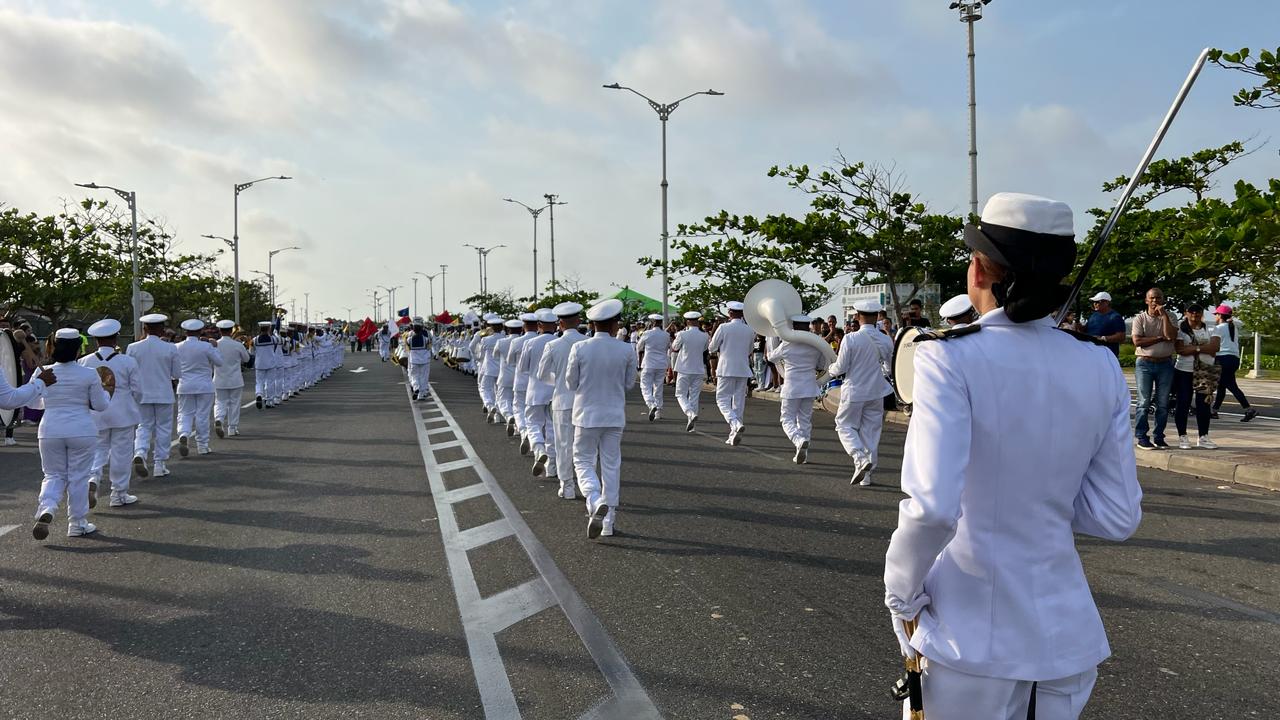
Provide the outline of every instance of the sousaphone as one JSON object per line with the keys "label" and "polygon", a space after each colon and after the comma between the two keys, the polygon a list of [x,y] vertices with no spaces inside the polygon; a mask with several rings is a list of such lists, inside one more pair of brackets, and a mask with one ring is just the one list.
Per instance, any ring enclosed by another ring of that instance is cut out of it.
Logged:
{"label": "sousaphone", "polygon": [[811,345],[821,352],[823,360],[823,369],[816,381],[820,387],[826,384],[829,376],[825,368],[836,360],[835,353],[827,342],[813,332],[793,330],[791,317],[803,312],[802,300],[798,292],[788,283],[779,279],[768,279],[758,283],[749,290],[744,299],[744,318],[749,327],[762,336],[777,337],[789,342]]}

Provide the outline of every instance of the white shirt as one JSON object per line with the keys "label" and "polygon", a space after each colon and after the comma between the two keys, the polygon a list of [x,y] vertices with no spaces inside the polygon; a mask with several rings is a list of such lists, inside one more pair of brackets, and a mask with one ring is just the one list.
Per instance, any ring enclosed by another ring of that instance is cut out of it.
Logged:
{"label": "white shirt", "polygon": [[249,352],[242,343],[230,336],[221,336],[218,341],[216,349],[222,358],[222,364],[214,370],[214,389],[233,389],[245,387],[242,371],[242,364],[249,361]]}
{"label": "white shirt", "polygon": [[222,355],[209,343],[195,337],[189,337],[176,345],[181,367],[181,373],[176,394],[183,395],[208,394],[214,393],[212,378],[214,369],[223,363]]}
{"label": "white shirt", "polygon": [[522,334],[515,336],[509,344],[506,353],[506,361],[511,367],[511,372],[514,379],[513,386],[521,395],[521,401],[523,401],[523,394],[527,389],[528,375],[521,372],[519,362],[524,345],[530,340],[537,336],[537,332],[524,331]]}
{"label": "white shirt", "polygon": [[139,404],[143,396],[139,367],[135,359],[109,348],[102,348],[80,359],[79,364],[84,367],[96,371],[97,367],[104,366],[111,370],[115,378],[115,391],[110,397],[109,407],[105,411],[92,413],[97,430],[135,426],[141,421]]}
{"label": "white shirt", "polygon": [[[434,343],[432,336],[428,333],[423,333],[419,341],[419,336],[416,332],[409,335],[406,340],[406,344],[408,348],[408,359],[410,365],[426,365],[430,364]],[[417,345],[420,341],[421,345]]]}
{"label": "white shirt", "polygon": [[50,365],[56,377],[56,383],[45,388],[42,401],[44,413],[38,428],[38,439],[63,438],[92,436],[97,437],[98,429],[90,411],[102,411],[108,408],[111,398],[105,390],[97,373],[74,362]]}
{"label": "white shirt", "polygon": [[173,382],[181,376],[181,367],[176,346],[163,340],[156,336],[147,336],[142,340],[129,345],[125,353],[138,363],[143,396],[141,402],[145,404],[174,404]]}
{"label": "white shirt", "polygon": [[1242,330],[1239,324],[1235,324],[1235,339],[1231,338],[1229,324],[1234,323],[1234,320],[1218,323],[1214,328],[1212,334],[1220,338],[1220,345],[1217,355],[1227,355],[1240,356],[1240,346],[1239,342]]}
{"label": "white shirt", "polygon": [[501,331],[497,331],[492,334],[481,338],[479,346],[479,353],[477,357],[480,363],[479,375],[495,376],[499,374],[500,365],[496,355],[496,346],[502,335]]}
{"label": "white shirt", "polygon": [[280,366],[280,339],[273,334],[260,335],[255,338],[252,353],[254,357],[254,366],[256,370],[271,370]]}
{"label": "white shirt", "polygon": [[527,377],[525,403],[532,406],[547,405],[552,401],[555,385],[539,379],[538,372],[541,359],[548,344],[556,339],[555,333],[548,332],[536,335],[526,341],[522,349],[517,369],[518,375]]}
{"label": "white shirt", "polygon": [[704,353],[708,350],[709,340],[707,334],[697,327],[688,327],[676,334],[672,347],[676,354],[674,368],[677,373],[706,376],[706,367],[704,361]]}
{"label": "white shirt", "polygon": [[0,409],[14,410],[33,403],[44,395],[45,385],[38,377],[33,377],[28,383],[16,388],[10,385],[4,373],[0,373]]}
{"label": "white shirt", "polygon": [[1041,680],[1066,677],[1094,668],[1110,654],[1107,639],[1076,550],[1073,532],[1120,541],[1135,531],[1142,515],[1129,416],[1129,393],[1123,373],[1108,348],[1080,341],[1054,327],[1052,317],[1016,325],[998,308],[980,318],[981,331],[961,338],[921,343],[915,353],[914,404],[902,465],[903,502],[885,561],[886,604],[906,616],[928,598],[913,645],[932,661],[969,674],[1006,679]]}
{"label": "white shirt", "polygon": [[717,377],[751,377],[755,374],[751,371],[750,360],[756,333],[740,318],[734,318],[720,325],[711,339],[708,347],[709,351],[719,353],[716,371]]}
{"label": "white shirt", "polygon": [[648,330],[641,334],[636,344],[636,352],[641,355],[640,362],[643,370],[666,370],[669,365],[668,353],[671,343],[671,337],[666,330],[660,327],[656,327]]}
{"label": "white shirt", "polygon": [[845,376],[840,388],[840,403],[866,401],[883,398],[892,392],[892,387],[884,376],[884,365],[888,363],[893,354],[892,341],[872,325],[862,325],[857,332],[846,334],[842,341],[837,359],[827,370],[831,376]]}
{"label": "white shirt", "polygon": [[586,336],[576,330],[566,330],[562,336],[548,343],[541,356],[536,375],[540,381],[554,385],[552,404],[553,411],[562,411],[573,410],[574,392],[566,384],[566,370],[571,349],[576,344],[587,340]]}
{"label": "white shirt", "polygon": [[[1212,336],[1208,328],[1203,326],[1198,329],[1193,329],[1193,334],[1189,335],[1180,329],[1176,337],[1186,345],[1199,345],[1204,346],[1210,343]],[[1175,370],[1193,373],[1196,355],[1185,355],[1177,354],[1175,358]],[[1215,355],[1202,352],[1197,355],[1202,363],[1213,365],[1215,361]]]}
{"label": "white shirt", "polygon": [[575,427],[590,428],[603,427],[620,428],[625,426],[626,393],[635,383],[637,375],[633,351],[628,343],[604,334],[599,335],[574,345],[570,349],[565,376],[566,387],[574,392],[572,421]]}
{"label": "white shirt", "polygon": [[824,359],[823,354],[818,348],[805,344],[782,341],[778,346],[768,351],[767,358],[771,363],[783,365],[784,380],[780,395],[784,399],[814,398],[821,394],[817,382],[817,371],[821,369]]}
{"label": "white shirt", "polygon": [[507,363],[506,358],[507,351],[515,336],[504,334],[498,339],[493,348],[493,352],[497,370],[498,384],[507,387],[513,387],[515,382],[514,373],[514,366]]}

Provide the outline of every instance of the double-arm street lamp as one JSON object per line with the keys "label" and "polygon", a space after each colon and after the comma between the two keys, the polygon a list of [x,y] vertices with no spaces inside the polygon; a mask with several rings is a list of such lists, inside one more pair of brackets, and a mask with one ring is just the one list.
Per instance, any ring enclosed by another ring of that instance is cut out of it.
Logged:
{"label": "double-arm street lamp", "polygon": [[682,102],[698,95],[721,96],[725,94],[711,89],[692,93],[673,102],[664,104],[656,101],[630,87],[622,86],[616,82],[602,87],[609,89],[626,90],[644,99],[657,114],[661,122],[662,132],[662,176],[661,183],[662,221],[662,299],[664,326],[668,319],[669,313],[668,297],[669,291],[668,248],[668,196],[666,134],[667,120]]}
{"label": "double-arm street lamp", "polygon": [[974,38],[974,23],[983,17],[983,8],[992,0],[970,0],[950,3],[949,9],[959,11],[961,21],[967,25],[968,42],[969,122],[970,194],[970,213],[976,217],[978,211],[977,176],[976,115],[975,51]]}
{"label": "double-arm street lamp", "polygon": [[484,294],[488,292],[487,285],[487,260],[488,254],[494,250],[505,247],[505,243],[485,248],[468,243],[463,245],[477,251],[480,277],[480,293]]}
{"label": "double-arm street lamp", "polygon": [[427,279],[429,283],[429,297],[430,313],[434,318],[434,302],[433,281],[439,274],[428,275],[421,272],[415,272],[413,277],[414,289],[414,312],[418,313],[417,294],[418,276]]}
{"label": "double-arm street lamp", "polygon": [[391,287],[383,286],[378,286],[387,291],[388,295],[389,309],[389,318],[394,322],[396,315],[394,296],[395,296],[395,290],[399,289],[404,286],[395,286]]}
{"label": "double-arm street lamp", "polygon": [[536,304],[538,298],[539,290],[537,279],[537,221],[540,214],[548,208],[545,206],[534,208],[520,201],[510,198],[504,198],[504,201],[517,204],[525,208],[531,215],[533,222],[533,300]]}
{"label": "double-arm street lamp", "polygon": [[446,281],[447,265],[442,264],[440,267],[440,274],[442,282],[442,311],[447,312],[447,297],[446,293],[447,289]]}
{"label": "double-arm street lamp", "polygon": [[[270,176],[234,185],[233,226],[233,237],[231,245],[233,252],[234,280],[234,320],[238,326],[240,322],[240,290],[239,257],[238,214],[238,200],[240,193],[258,183],[270,180],[291,180],[291,176]],[[274,315],[274,296],[273,298],[273,311]]]}
{"label": "double-arm street lamp", "polygon": [[297,246],[291,246],[269,251],[268,274],[270,285],[269,293],[271,309],[272,321],[275,322],[276,305],[275,300],[275,287],[273,265],[273,260],[274,256],[282,252],[290,250],[302,250]]}
{"label": "double-arm street lamp", "polygon": [[141,299],[137,252],[137,213],[136,192],[122,190],[111,186],[99,185],[94,182],[88,183],[76,183],[75,186],[91,189],[104,189],[111,190],[127,203],[131,213],[131,244],[130,249],[132,270],[131,285],[131,304],[133,335],[135,341],[141,337],[140,312]]}

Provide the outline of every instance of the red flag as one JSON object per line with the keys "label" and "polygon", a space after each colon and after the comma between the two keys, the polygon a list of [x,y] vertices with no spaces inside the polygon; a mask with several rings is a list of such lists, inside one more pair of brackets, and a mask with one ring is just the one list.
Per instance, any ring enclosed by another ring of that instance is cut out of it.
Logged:
{"label": "red flag", "polygon": [[434,318],[436,322],[443,324],[451,324],[453,321],[453,317],[446,310]]}
{"label": "red flag", "polygon": [[365,342],[377,332],[377,327],[373,321],[367,317],[362,323],[357,333],[357,341],[362,343]]}

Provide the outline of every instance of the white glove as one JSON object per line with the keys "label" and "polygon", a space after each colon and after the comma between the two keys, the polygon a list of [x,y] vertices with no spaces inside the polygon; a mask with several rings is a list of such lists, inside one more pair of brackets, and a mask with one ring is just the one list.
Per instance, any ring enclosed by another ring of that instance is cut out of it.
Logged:
{"label": "white glove", "polygon": [[900,651],[903,656],[909,659],[913,659],[917,657],[918,653],[910,644],[910,637],[906,631],[904,624],[905,620],[896,615],[891,615],[894,632],[897,638],[900,647]]}

